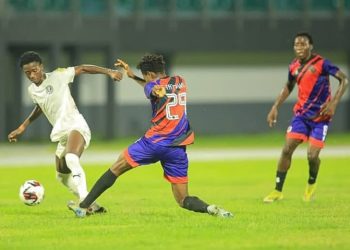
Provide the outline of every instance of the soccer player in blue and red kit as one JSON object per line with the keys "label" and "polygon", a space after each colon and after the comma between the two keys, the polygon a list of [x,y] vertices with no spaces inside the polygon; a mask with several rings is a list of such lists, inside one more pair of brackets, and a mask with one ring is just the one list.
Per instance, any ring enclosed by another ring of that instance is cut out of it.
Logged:
{"label": "soccer player in blue and red kit", "polygon": [[95,184],[86,198],[78,205],[69,204],[69,208],[74,211],[78,217],[84,217],[86,214],[86,209],[107,189],[113,185],[118,177],[127,171],[142,165],[147,165],[160,161],[163,169],[165,179],[171,183],[172,191],[175,199],[180,206],[191,211],[210,214],[215,216],[227,218],[233,216],[231,213],[215,205],[209,205],[197,197],[188,195],[188,160],[186,152],[186,146],[194,142],[194,133],[191,128],[186,113],[186,93],[187,87],[184,79],[179,76],[174,76],[170,77],[165,74],[165,63],[161,55],[150,54],[146,54],[138,65],[138,69],[142,71],[143,78],[137,77],[123,60],[117,60],[115,66],[123,68],[129,77],[133,79],[143,87],[146,97],[150,100],[152,108],[152,125],[145,135],[127,148],[119,157],[117,161],[105,172]]}
{"label": "soccer player in blue and red kit", "polygon": [[[291,165],[292,155],[298,145],[305,141],[309,141],[307,156],[309,168],[309,176],[307,185],[304,193],[303,200],[307,202],[313,198],[316,187],[316,181],[320,164],[319,153],[324,146],[329,124],[335,113],[336,107],[345,91],[348,83],[346,75],[336,66],[326,59],[317,54],[312,53],[313,45],[313,41],[311,35],[307,33],[298,33],[294,38],[294,50],[296,57],[289,66],[289,71],[287,83],[277,98],[270,111],[267,117],[267,122],[271,128],[277,123],[278,108],[287,98],[297,83],[298,89],[298,99],[294,107],[294,116],[287,130],[286,139],[277,168],[275,188],[269,195],[264,198],[264,202],[269,203],[283,199],[282,188],[288,171]],[[330,75],[336,78],[339,82],[338,88],[333,98],[331,95],[331,90],[329,78]]]}

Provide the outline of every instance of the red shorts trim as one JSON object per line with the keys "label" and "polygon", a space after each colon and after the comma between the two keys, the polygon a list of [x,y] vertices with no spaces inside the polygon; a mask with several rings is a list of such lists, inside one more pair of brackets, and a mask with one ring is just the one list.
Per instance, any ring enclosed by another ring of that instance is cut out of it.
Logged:
{"label": "red shorts trim", "polygon": [[194,133],[192,132],[189,137],[188,137],[179,145],[181,146],[186,145],[193,144],[194,140]]}
{"label": "red shorts trim", "polygon": [[295,139],[299,139],[303,141],[304,142],[308,140],[307,136],[303,134],[292,132],[288,132],[286,135],[287,138]]}
{"label": "red shorts trim", "polygon": [[134,161],[131,157],[128,151],[128,149],[125,149],[123,153],[126,160],[128,164],[132,167],[136,167],[140,165],[140,164]]}
{"label": "red shorts trim", "polygon": [[187,176],[183,177],[175,177],[164,175],[164,178],[171,183],[178,184],[183,184],[188,183],[188,178]]}
{"label": "red shorts trim", "polygon": [[325,144],[324,142],[316,139],[312,137],[309,138],[309,143],[314,146],[319,148],[323,148]]}

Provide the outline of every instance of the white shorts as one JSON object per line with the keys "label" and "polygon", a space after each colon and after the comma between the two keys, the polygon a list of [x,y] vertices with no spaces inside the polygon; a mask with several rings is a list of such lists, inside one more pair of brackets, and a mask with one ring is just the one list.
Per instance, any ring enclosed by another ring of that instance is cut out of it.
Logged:
{"label": "white shorts", "polygon": [[58,141],[58,143],[57,148],[55,153],[58,158],[62,158],[65,154],[65,151],[68,137],[72,130],[73,131],[78,131],[83,137],[85,141],[85,145],[84,147],[85,149],[89,146],[91,138],[91,133],[89,128],[84,118],[80,115],[77,119],[74,119],[74,120],[67,128],[63,129],[62,128],[59,132],[51,133],[51,139],[53,142]]}

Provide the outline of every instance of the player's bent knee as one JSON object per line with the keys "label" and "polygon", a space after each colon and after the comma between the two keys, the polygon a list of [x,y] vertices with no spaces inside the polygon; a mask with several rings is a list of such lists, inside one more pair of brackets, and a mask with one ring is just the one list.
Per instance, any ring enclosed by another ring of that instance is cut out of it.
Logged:
{"label": "player's bent knee", "polygon": [[110,168],[111,172],[116,176],[119,176],[131,169],[133,168],[127,163],[127,162],[124,157],[120,157]]}
{"label": "player's bent knee", "polygon": [[291,156],[293,152],[291,148],[291,147],[286,146],[286,147],[283,148],[282,152],[282,156],[286,157],[290,157]]}
{"label": "player's bent knee", "polygon": [[319,153],[317,152],[308,152],[308,156],[307,154],[308,161],[315,162],[319,160]]}

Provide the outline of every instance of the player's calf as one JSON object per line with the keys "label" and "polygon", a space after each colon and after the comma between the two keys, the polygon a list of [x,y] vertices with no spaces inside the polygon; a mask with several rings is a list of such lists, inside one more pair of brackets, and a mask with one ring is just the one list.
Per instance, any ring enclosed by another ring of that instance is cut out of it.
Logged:
{"label": "player's calf", "polygon": [[209,212],[207,210],[208,204],[201,200],[197,197],[193,196],[188,196],[184,199],[182,208],[183,206],[183,208],[196,212],[205,213]]}

